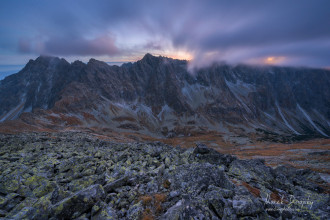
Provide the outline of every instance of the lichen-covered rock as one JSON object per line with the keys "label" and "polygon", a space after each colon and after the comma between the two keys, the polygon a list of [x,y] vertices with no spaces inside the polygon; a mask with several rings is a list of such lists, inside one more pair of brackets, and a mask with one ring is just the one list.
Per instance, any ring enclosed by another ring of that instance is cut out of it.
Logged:
{"label": "lichen-covered rock", "polygon": [[4,210],[0,210],[0,217],[5,217],[8,213],[8,212]]}
{"label": "lichen-covered rock", "polygon": [[52,191],[51,197],[50,199],[52,204],[55,204],[64,199],[71,196],[73,193],[69,191],[66,191],[59,187],[56,187],[53,192]]}
{"label": "lichen-covered rock", "polygon": [[5,198],[1,197],[0,200],[0,209],[4,210],[8,212],[13,209],[16,205],[20,203],[23,199],[19,194],[13,193],[11,193],[4,197]]}
{"label": "lichen-covered rock", "polygon": [[1,175],[0,182],[0,193],[4,194],[13,193],[17,192],[19,189],[21,184],[20,181],[21,177],[20,176],[12,175],[6,175],[6,173],[2,173]]}
{"label": "lichen-covered rock", "polygon": [[104,187],[105,192],[111,192],[117,188],[124,186],[128,184],[130,184],[131,181],[130,180],[129,176],[125,176],[125,177],[120,178],[112,182],[106,184]]}
{"label": "lichen-covered rock", "polygon": [[[320,175],[308,169],[300,169],[298,170],[291,166],[287,165],[283,166],[280,166],[274,169],[274,172],[276,176],[281,178],[283,180],[278,182],[278,184],[282,186],[286,184],[286,185],[290,187],[289,185],[300,185],[309,190],[317,192],[323,192],[324,190],[318,185],[316,184],[322,182]],[[310,180],[311,181],[306,181],[306,180]]]}
{"label": "lichen-covered rock", "polygon": [[263,206],[261,202],[251,196],[236,196],[233,200],[232,202],[233,208],[238,216],[255,216],[259,213],[263,211]]}
{"label": "lichen-covered rock", "polygon": [[194,155],[195,159],[201,162],[207,162],[213,164],[223,165],[227,167],[231,164],[232,161],[236,160],[236,157],[230,155],[226,155],[222,154],[211,148],[208,148],[206,145],[202,144],[197,144],[197,145],[193,152],[193,157]]}
{"label": "lichen-covered rock", "polygon": [[229,175],[233,176],[245,182],[249,182],[252,180],[256,180],[261,183],[273,184],[271,183],[275,182],[274,180],[274,172],[271,168],[266,166],[263,161],[259,159],[254,159],[256,160],[234,160],[230,165],[229,171]]}
{"label": "lichen-covered rock", "polygon": [[[224,155],[199,143],[196,148],[184,149],[159,143],[134,143],[122,144],[99,140],[85,133],[73,132],[61,133],[37,133],[13,135],[0,135],[0,217],[6,219],[112,219],[195,219],[326,219],[329,215],[329,196],[321,186],[327,185],[316,172],[303,169],[298,170],[291,167],[281,166],[275,169],[266,166],[262,160],[240,160],[229,155]],[[302,205],[298,201],[313,202],[308,205]],[[290,207],[291,211],[279,210]],[[283,204],[273,204],[279,201],[283,201]]]}
{"label": "lichen-covered rock", "polygon": [[27,219],[38,219],[35,216],[37,211],[36,210],[35,208],[31,207],[24,207],[23,209],[16,214],[10,217],[10,219],[16,220]]}
{"label": "lichen-covered rock", "polygon": [[103,188],[101,185],[93,185],[83,190],[78,192],[71,196],[63,200],[52,206],[52,210],[51,212],[54,217],[62,219],[65,219],[77,217],[92,207],[97,201],[102,200],[104,199],[105,195]]}
{"label": "lichen-covered rock", "polygon": [[142,216],[142,215],[144,209],[142,203],[143,202],[139,202],[133,205],[128,209],[127,214],[128,219],[137,220],[139,220]]}
{"label": "lichen-covered rock", "polygon": [[47,181],[42,181],[38,187],[33,190],[33,194],[37,197],[41,197],[53,191],[56,186],[56,183],[55,182]]}
{"label": "lichen-covered rock", "polygon": [[33,206],[38,200],[38,199],[33,197],[29,197],[25,199],[15,206],[11,211],[7,213],[6,217],[9,218],[10,218],[20,212],[23,208],[28,207],[33,207]]}
{"label": "lichen-covered rock", "polygon": [[51,200],[51,193],[49,193],[49,194],[42,197],[38,199],[35,203],[31,204],[32,207],[36,210],[35,217],[37,219],[47,219],[49,214],[51,210],[51,206],[52,204],[50,198]]}
{"label": "lichen-covered rock", "polygon": [[216,213],[217,216],[222,218],[224,215],[224,209],[226,205],[225,200],[222,195],[222,192],[217,190],[211,190],[213,191],[208,191],[204,196],[212,210]]}
{"label": "lichen-covered rock", "polygon": [[171,184],[171,189],[179,190],[184,193],[188,194],[192,196],[195,196],[204,191],[205,192],[210,185],[218,186],[219,187],[229,189],[233,189],[234,185],[229,181],[222,169],[215,165],[212,165],[208,163],[195,163],[193,164],[177,166],[172,172],[166,174],[166,178],[170,180]]}
{"label": "lichen-covered rock", "polygon": [[75,192],[83,189],[89,186],[94,184],[97,178],[96,176],[87,176],[89,177],[84,177],[77,179],[71,181],[68,185],[69,190],[73,192]]}
{"label": "lichen-covered rock", "polygon": [[115,210],[111,207],[110,206],[106,206],[106,207],[101,208],[96,214],[92,216],[92,220],[114,220],[118,219],[118,217]]}
{"label": "lichen-covered rock", "polygon": [[206,204],[204,204],[200,201],[188,201],[180,200],[173,206],[167,210],[165,214],[160,217],[160,219],[164,220],[171,219],[175,220],[188,219],[212,219],[216,220],[219,219],[209,208]]}

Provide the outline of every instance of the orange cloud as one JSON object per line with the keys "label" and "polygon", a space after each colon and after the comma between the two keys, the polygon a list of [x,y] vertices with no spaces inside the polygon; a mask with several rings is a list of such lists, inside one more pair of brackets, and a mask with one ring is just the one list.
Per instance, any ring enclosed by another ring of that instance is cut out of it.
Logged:
{"label": "orange cloud", "polygon": [[178,54],[169,55],[167,56],[174,59],[185,60],[189,61],[193,59],[193,56],[191,54],[187,53],[176,53]]}
{"label": "orange cloud", "polygon": [[178,49],[169,49],[169,50],[161,52],[160,55],[163,56],[175,59],[184,60],[185,60],[189,61],[193,59],[193,55],[187,51]]}
{"label": "orange cloud", "polygon": [[285,57],[283,56],[276,56],[278,57],[274,56],[269,56],[271,57],[268,57],[263,60],[265,64],[270,64],[270,65],[282,63],[285,59]]}

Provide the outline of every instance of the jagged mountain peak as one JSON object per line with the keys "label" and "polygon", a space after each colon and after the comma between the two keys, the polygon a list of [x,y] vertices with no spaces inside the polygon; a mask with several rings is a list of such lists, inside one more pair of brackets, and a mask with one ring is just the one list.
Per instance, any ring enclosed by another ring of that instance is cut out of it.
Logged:
{"label": "jagged mountain peak", "polygon": [[151,55],[153,54],[148,53],[146,54],[145,54],[143,58],[139,61],[137,62],[146,63],[150,65],[152,65],[160,63],[160,62],[162,58],[163,57],[157,56],[159,57],[155,56]]}
{"label": "jagged mountain peak", "polygon": [[108,67],[109,66],[106,62],[97,60],[93,58],[92,58],[88,61],[87,65],[89,66],[93,65],[91,66],[107,66]]}
{"label": "jagged mountain peak", "polygon": [[47,60],[45,61],[55,60],[59,60],[60,58],[55,56],[47,55],[40,55],[36,60],[36,61]]}
{"label": "jagged mountain peak", "polygon": [[155,58],[157,57],[152,55],[153,54],[147,53],[146,53],[142,59],[143,60]]}
{"label": "jagged mountain peak", "polygon": [[63,68],[68,68],[70,65],[69,61],[68,63],[64,58],[62,58],[51,56],[40,55],[39,57],[34,60],[30,60],[27,64],[20,72],[25,74],[26,75],[42,75],[44,76],[48,74],[52,74],[53,72]]}
{"label": "jagged mountain peak", "polygon": [[79,60],[76,60],[70,64],[73,66],[84,66],[87,65],[83,62]]}
{"label": "jagged mountain peak", "polygon": [[70,64],[63,58],[56,57],[54,56],[45,55],[41,55],[33,61],[33,64],[38,65],[53,65],[62,64],[60,63],[65,64]]}

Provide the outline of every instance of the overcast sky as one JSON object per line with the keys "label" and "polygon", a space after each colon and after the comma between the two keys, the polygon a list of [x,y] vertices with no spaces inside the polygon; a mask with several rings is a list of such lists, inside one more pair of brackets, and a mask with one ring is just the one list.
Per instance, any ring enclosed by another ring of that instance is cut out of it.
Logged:
{"label": "overcast sky", "polygon": [[321,67],[330,67],[330,0],[285,0],[267,1],[263,0],[235,1],[203,1],[177,0],[173,1],[137,0],[104,1],[98,0],[58,0],[54,1],[36,0],[2,0],[0,7],[0,65],[9,64],[24,64],[30,59],[35,58],[41,54],[64,57],[70,61],[77,59],[87,62],[91,57],[108,62],[116,62],[135,61],[148,52],[152,54],[192,60],[191,63],[198,66],[206,65],[215,61],[224,61],[230,63],[270,64],[281,65]]}

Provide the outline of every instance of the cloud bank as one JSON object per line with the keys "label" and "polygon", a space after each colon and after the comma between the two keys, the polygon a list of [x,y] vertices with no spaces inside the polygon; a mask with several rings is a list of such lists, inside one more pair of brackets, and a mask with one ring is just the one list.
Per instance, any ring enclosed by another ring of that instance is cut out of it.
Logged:
{"label": "cloud bank", "polygon": [[0,52],[3,58],[7,53],[9,57],[31,54],[46,54],[59,56],[102,57],[105,61],[128,60],[137,59],[147,52],[179,58],[192,58],[192,64],[198,67],[217,61],[225,61],[229,63],[242,63],[326,67],[330,66],[330,2],[325,0],[264,1],[260,0],[244,1],[195,1],[191,0],[171,1],[132,0],[112,1],[62,0],[54,2],[46,1],[5,1],[0,10]]}

